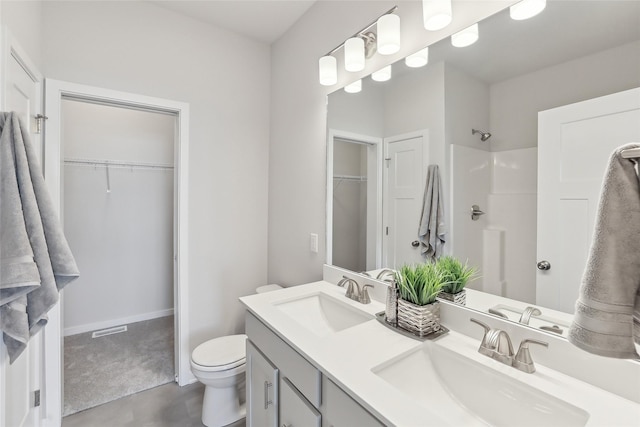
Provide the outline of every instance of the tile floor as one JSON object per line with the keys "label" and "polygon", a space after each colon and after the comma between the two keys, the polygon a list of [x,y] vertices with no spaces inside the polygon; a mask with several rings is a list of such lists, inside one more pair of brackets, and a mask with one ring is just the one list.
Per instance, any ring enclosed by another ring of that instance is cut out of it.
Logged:
{"label": "tile floor", "polygon": [[[175,383],[171,383],[118,399],[85,411],[80,412],[63,418],[62,427],[199,427],[203,426],[201,419],[202,402],[204,387],[200,382],[181,387]],[[233,425],[233,427],[244,427],[246,422],[242,421]]]}

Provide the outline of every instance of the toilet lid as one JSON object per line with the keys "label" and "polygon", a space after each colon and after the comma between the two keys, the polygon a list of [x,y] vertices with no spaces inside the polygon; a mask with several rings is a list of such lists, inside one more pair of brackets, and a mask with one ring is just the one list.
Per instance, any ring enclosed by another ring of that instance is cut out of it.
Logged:
{"label": "toilet lid", "polygon": [[192,354],[192,361],[200,366],[217,367],[231,365],[230,367],[237,366],[245,361],[246,353],[246,335],[240,334],[216,338],[205,342],[196,347]]}

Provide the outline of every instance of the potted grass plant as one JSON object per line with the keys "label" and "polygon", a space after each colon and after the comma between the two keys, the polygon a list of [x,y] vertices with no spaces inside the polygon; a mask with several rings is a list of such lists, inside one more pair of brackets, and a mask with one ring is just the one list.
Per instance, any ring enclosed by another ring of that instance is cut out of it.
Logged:
{"label": "potted grass plant", "polygon": [[451,256],[445,256],[438,259],[435,264],[435,268],[440,271],[443,279],[443,285],[438,297],[462,305],[466,305],[466,293],[464,289],[468,282],[475,278],[477,270],[473,267]]}
{"label": "potted grass plant", "polygon": [[397,323],[400,327],[417,335],[423,337],[440,330],[440,308],[437,297],[444,283],[442,272],[432,263],[405,265],[395,272],[399,291]]}

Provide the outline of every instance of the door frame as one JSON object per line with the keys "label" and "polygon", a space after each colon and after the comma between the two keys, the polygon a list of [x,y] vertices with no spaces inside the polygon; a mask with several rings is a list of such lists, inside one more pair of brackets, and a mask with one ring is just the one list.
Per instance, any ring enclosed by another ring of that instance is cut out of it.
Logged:
{"label": "door frame", "polygon": [[383,138],[366,135],[330,128],[327,133],[326,178],[326,258],[325,263],[332,266],[333,223],[333,169],[334,143],[335,139],[340,139],[349,141],[354,143],[374,146],[376,150],[376,222],[375,226],[376,234],[376,239],[375,243],[376,253],[375,257],[376,263],[376,268],[381,268],[382,262],[382,238],[381,234],[382,226],[382,188],[383,156]]}
{"label": "door frame", "polygon": [[[188,277],[188,194],[189,116],[189,104],[181,102],[67,82],[49,79],[45,79],[45,114],[49,117],[45,124],[44,163],[43,161],[45,181],[50,192],[56,212],[60,215],[62,202],[62,186],[61,100],[69,99],[164,113],[175,115],[177,124],[174,147],[174,309],[175,335],[175,364],[176,380],[180,386],[193,382],[195,378],[190,370],[188,299],[189,282]],[[57,304],[49,313],[49,325],[46,329],[44,350],[45,362],[44,401],[46,405],[46,420],[58,425],[62,417],[62,409],[63,337],[61,304]]]}
{"label": "door frame", "polygon": [[[15,59],[29,77],[36,85],[38,97],[31,111],[35,114],[41,113],[43,105],[43,76],[28,55],[26,51],[19,43],[8,28],[0,25],[0,89],[0,111],[6,111],[6,104],[7,72],[8,65],[11,58]],[[44,364],[43,357],[45,328],[31,338],[28,344],[28,348],[21,357],[25,357],[28,352],[30,358],[28,362],[30,373],[28,388],[29,394],[45,387],[43,368]],[[0,425],[4,426],[6,410],[6,397],[8,393],[5,375],[5,367],[9,365],[9,360],[4,349],[4,343],[0,343],[0,415]],[[30,406],[27,418],[23,419],[24,425],[39,426],[44,413],[43,406],[37,407]],[[42,167],[43,154],[42,149],[42,133],[34,139],[32,134],[32,141],[36,146]],[[33,125],[34,116],[31,116],[27,125]]]}
{"label": "door frame", "polygon": [[[425,182],[426,178],[429,161],[431,156],[429,140],[429,129],[423,129],[415,131],[396,135],[384,138],[383,142],[384,152],[385,167],[383,167],[383,178],[382,211],[383,227],[388,224],[389,212],[389,205],[388,201],[389,195],[389,172],[388,163],[391,159],[389,156],[389,144],[419,137],[422,137],[422,163],[423,167],[422,174],[422,182]],[[389,254],[389,241],[388,236],[381,227],[382,239],[382,261],[384,266],[390,266],[388,258]],[[418,225],[416,222],[416,229]]]}

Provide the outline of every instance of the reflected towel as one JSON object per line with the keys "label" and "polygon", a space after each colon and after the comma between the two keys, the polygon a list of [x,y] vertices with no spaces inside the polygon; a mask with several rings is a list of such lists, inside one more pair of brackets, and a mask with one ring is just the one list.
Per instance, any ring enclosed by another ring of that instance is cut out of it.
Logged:
{"label": "reflected towel", "polygon": [[15,113],[0,113],[0,199],[0,253],[1,257],[0,284],[0,313],[2,320],[0,327],[12,363],[26,347],[29,337],[37,333],[47,322],[47,312],[58,302],[58,291],[80,274],[63,233],[41,173],[37,158],[28,136],[27,129]]}
{"label": "reflected towel", "polygon": [[421,246],[421,254],[428,260],[433,261],[442,255],[445,240],[446,228],[444,220],[444,214],[442,196],[442,186],[440,178],[439,169],[437,165],[429,165],[427,175],[423,203],[423,207],[421,215],[418,235]]}
{"label": "reflected towel", "polygon": [[[624,159],[620,152],[628,148],[640,147],[640,144],[629,144],[617,149],[611,156],[605,175],[599,203],[593,240],[581,285],[573,322],[569,330],[569,342],[589,352],[603,356],[619,358],[639,358],[633,341],[640,342],[640,184],[633,159]],[[634,306],[637,313],[634,320]]]}

